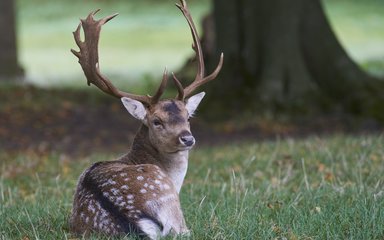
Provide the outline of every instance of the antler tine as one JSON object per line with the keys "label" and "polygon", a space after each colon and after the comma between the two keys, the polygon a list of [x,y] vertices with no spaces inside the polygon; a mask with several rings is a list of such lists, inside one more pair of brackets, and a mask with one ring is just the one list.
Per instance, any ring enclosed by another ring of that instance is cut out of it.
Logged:
{"label": "antler tine", "polygon": [[180,0],[180,4],[176,4],[176,5],[181,11],[185,17],[187,21],[191,31],[193,40],[193,44],[192,47],[196,53],[196,56],[198,60],[198,72],[196,78],[199,78],[197,77],[203,78],[205,69],[204,62],[203,53],[202,55],[202,50],[199,37],[193,20],[188,8],[187,4],[185,0]]}
{"label": "antler tine", "polygon": [[168,78],[168,72],[166,67],[163,74],[163,76],[162,81],[158,89],[153,97],[150,97],[151,101],[152,105],[153,104],[157,103],[164,92],[165,88],[167,84]]}
{"label": "antler tine", "polygon": [[[163,91],[160,89],[165,87],[166,81],[162,83],[154,97],[142,95],[137,95],[121,91],[114,86],[108,78],[101,74],[99,65],[98,46],[101,28],[105,24],[119,14],[114,14],[103,18],[99,20],[94,19],[95,14],[99,11],[99,9],[89,13],[86,19],[81,19],[77,29],[73,33],[75,41],[80,50],[81,51],[70,50],[77,57],[87,79],[88,85],[93,84],[104,92],[117,98],[126,97],[139,101],[149,107],[159,99]],[[81,28],[83,28],[85,40],[83,42],[80,38],[80,34]]]}
{"label": "antler tine", "polygon": [[173,79],[178,91],[178,96],[177,94],[176,99],[183,100],[184,100],[184,88],[183,88],[181,83],[177,78],[173,72],[172,73]]}
{"label": "antler tine", "polygon": [[[187,21],[191,31],[193,40],[193,44],[192,47],[196,54],[196,57],[198,61],[197,73],[194,81],[188,86],[183,90],[183,94],[178,94],[177,98],[181,100],[188,96],[196,89],[200,86],[216,78],[222,67],[224,56],[222,52],[220,58],[218,65],[214,71],[209,76],[205,77],[205,67],[203,53],[199,37],[193,20],[188,8],[187,4],[185,0],[180,0],[180,4],[175,4],[180,10],[183,14]],[[174,75],[175,82],[179,82]]]}

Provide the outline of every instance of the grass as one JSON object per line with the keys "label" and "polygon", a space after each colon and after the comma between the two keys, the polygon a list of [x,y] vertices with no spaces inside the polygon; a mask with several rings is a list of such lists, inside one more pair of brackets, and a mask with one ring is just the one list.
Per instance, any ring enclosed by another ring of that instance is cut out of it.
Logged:
{"label": "grass", "polygon": [[[118,79],[132,83],[145,81],[154,77],[160,78],[165,65],[172,71],[176,71],[184,62],[186,58],[192,55],[190,34],[186,22],[174,5],[175,0],[166,0],[158,1],[152,0],[132,1],[116,0],[112,1],[90,0],[86,1],[64,0],[18,0],[18,14],[20,57],[22,65],[26,68],[29,81],[40,86],[54,86],[73,85],[78,87],[84,85],[82,72],[74,56],[69,52],[69,48],[76,48],[71,33],[77,27],[79,17],[83,18],[92,10],[100,8],[103,10],[96,16],[101,17],[117,12],[121,14],[103,28],[100,45],[101,64],[102,70],[114,79]],[[367,70],[378,75],[383,75],[384,33],[381,28],[384,22],[384,5],[381,1],[373,0],[366,1],[324,0],[325,6],[332,25],[349,54]],[[197,23],[210,9],[210,4],[208,0],[192,0],[189,5]],[[151,76],[143,80],[143,75]]]}
{"label": "grass", "polygon": [[[198,147],[191,154],[189,171],[181,195],[181,199],[187,223],[192,231],[191,239],[382,239],[384,235],[384,183],[382,177],[384,173],[384,136],[349,136],[337,135],[323,138],[313,137],[300,140],[288,139],[257,143],[239,144],[217,147]],[[0,205],[0,239],[71,239],[67,222],[71,207],[72,195],[80,172],[92,162],[114,158],[115,154],[101,154],[83,158],[72,158],[52,153],[40,156],[29,153],[10,155],[1,153]],[[93,239],[106,239],[94,235]]]}

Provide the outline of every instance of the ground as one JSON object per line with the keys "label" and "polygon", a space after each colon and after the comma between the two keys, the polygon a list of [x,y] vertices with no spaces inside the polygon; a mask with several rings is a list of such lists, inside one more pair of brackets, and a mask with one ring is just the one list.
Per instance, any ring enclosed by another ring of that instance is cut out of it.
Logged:
{"label": "ground", "polygon": [[[198,114],[191,124],[199,145],[191,151],[188,172],[180,195],[182,206],[188,226],[191,230],[191,239],[246,239],[255,236],[264,239],[382,239],[384,235],[384,186],[382,181],[384,161],[382,127],[373,121],[355,119],[350,116],[331,115],[297,120],[281,117],[279,121],[264,114],[244,117],[219,123],[205,122],[203,116]],[[75,239],[69,231],[68,220],[72,205],[73,195],[79,175],[94,162],[114,159],[126,151],[139,124],[127,113],[118,101],[91,88],[81,89],[40,89],[32,87],[3,86],[0,92],[0,239]],[[89,239],[110,239],[102,236],[95,236]]]}
{"label": "ground", "polygon": [[[43,153],[52,151],[71,155],[74,154],[86,156],[93,152],[124,152],[128,149],[139,126],[139,122],[130,116],[125,110],[119,100],[104,95],[95,89],[46,89],[24,86],[0,88],[0,146],[3,151],[11,152],[30,151]],[[247,140],[258,141],[280,137],[303,137],[312,134],[322,135],[336,133],[355,133],[380,132],[383,128],[379,123],[368,119],[358,119],[346,115],[333,113],[315,117],[305,117],[285,118],[280,116],[276,118],[269,117],[264,113],[260,116],[256,113],[217,122],[207,122],[198,113],[192,121],[192,130],[199,144],[206,145],[216,145],[230,142]]]}

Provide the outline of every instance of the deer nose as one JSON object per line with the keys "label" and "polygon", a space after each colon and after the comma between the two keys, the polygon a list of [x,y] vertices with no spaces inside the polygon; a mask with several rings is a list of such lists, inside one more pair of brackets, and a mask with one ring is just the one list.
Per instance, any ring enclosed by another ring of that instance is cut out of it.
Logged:
{"label": "deer nose", "polygon": [[181,143],[186,146],[189,147],[193,146],[195,144],[195,140],[191,133],[186,131],[187,132],[183,132],[180,136],[179,139],[180,143]]}

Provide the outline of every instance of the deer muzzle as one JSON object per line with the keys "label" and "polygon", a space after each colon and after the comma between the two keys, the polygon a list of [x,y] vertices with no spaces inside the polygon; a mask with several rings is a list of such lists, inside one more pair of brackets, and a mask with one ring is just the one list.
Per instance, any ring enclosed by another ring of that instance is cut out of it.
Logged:
{"label": "deer muzzle", "polygon": [[184,131],[180,134],[179,138],[179,142],[183,145],[187,147],[191,147],[195,144],[195,140],[191,133],[188,131]]}

